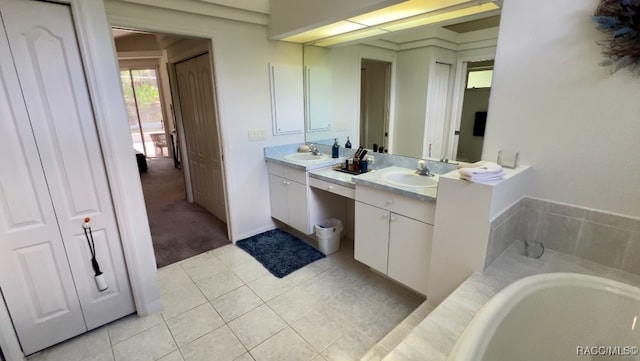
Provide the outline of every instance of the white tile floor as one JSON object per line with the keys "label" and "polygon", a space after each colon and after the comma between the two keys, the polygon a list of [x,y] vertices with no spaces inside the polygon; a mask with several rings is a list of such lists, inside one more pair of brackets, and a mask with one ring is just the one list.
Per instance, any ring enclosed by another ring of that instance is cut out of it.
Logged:
{"label": "white tile floor", "polygon": [[28,361],[131,361],[144,360],[179,361],[252,361],[283,361],[294,360],[333,361],[358,360],[377,342],[423,302],[424,298],[380,276],[354,260],[352,243],[344,242],[339,252],[309,265],[281,279],[274,277],[253,258],[232,244],[159,269],[158,276],[164,307],[163,312],[143,318],[132,315],[29,357]]}

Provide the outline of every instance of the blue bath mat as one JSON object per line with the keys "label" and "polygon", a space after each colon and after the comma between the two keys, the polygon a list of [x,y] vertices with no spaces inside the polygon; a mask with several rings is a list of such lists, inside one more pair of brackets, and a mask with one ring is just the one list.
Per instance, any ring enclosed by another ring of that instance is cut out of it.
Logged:
{"label": "blue bath mat", "polygon": [[236,245],[241,248],[252,256],[257,260],[275,276],[281,278],[317,260],[325,257],[325,255],[315,249],[310,245],[290,234],[278,229],[274,229],[243,240],[237,241]]}

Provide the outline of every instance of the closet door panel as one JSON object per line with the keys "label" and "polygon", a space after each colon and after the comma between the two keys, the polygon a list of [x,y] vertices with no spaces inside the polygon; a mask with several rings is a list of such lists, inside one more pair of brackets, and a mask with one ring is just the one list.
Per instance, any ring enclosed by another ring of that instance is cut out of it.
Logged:
{"label": "closet door panel", "polygon": [[65,247],[70,259],[85,260],[85,262],[76,262],[71,265],[76,285],[79,289],[85,289],[89,293],[85,297],[93,305],[99,305],[95,308],[83,306],[83,310],[90,310],[89,315],[85,314],[88,329],[92,329],[105,324],[114,320],[113,315],[119,315],[121,306],[117,299],[128,292],[128,283],[120,281],[117,277],[119,264],[119,256],[113,254],[113,250],[109,246],[109,239],[117,239],[117,235],[112,235],[109,229],[92,224],[92,232],[95,243],[96,253],[96,258],[98,262],[109,287],[102,292],[98,290],[95,284],[94,273],[90,263],[91,255],[85,236],[83,232],[77,234],[73,237],[65,240]]}
{"label": "closet door panel", "polygon": [[29,354],[84,332],[86,328],[60,232],[52,205],[38,152],[5,34],[4,27],[0,26],[0,104],[0,154],[4,155],[0,167],[0,286],[25,353]]}
{"label": "closet door panel", "polygon": [[[61,232],[87,326],[91,329],[134,312],[134,307],[113,208],[103,159],[88,91],[69,6],[36,1],[7,1],[2,8],[3,18],[21,86],[25,95],[25,101],[54,208]],[[95,239],[98,259],[102,270],[110,281],[108,291],[97,292],[86,241],[82,226],[85,217],[91,217],[91,223],[96,235],[101,234],[106,236]],[[82,246],[86,247],[86,251],[79,251]]]}

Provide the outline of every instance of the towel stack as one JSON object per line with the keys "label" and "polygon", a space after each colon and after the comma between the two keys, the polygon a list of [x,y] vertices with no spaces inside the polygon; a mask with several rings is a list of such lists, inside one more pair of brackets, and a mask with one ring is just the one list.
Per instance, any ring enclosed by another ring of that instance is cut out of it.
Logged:
{"label": "towel stack", "polygon": [[481,161],[470,165],[466,167],[459,168],[460,178],[468,181],[475,182],[485,182],[490,181],[499,180],[503,178],[505,173],[500,165],[489,162]]}

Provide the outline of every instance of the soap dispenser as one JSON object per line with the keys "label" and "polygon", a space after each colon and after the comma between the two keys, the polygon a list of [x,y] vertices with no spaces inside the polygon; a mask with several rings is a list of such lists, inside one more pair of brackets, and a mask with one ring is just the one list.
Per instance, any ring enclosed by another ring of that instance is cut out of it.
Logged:
{"label": "soap dispenser", "polygon": [[345,148],[350,148],[348,149],[352,148],[351,142],[350,141],[348,136],[347,139],[347,140],[345,144]]}
{"label": "soap dispenser", "polygon": [[334,143],[332,147],[332,158],[338,158],[339,156],[339,145],[337,139],[338,138],[335,138]]}

